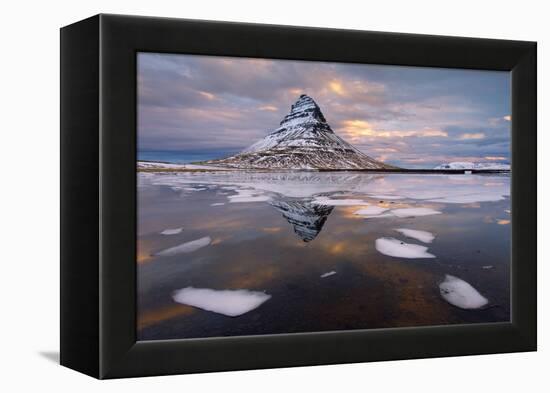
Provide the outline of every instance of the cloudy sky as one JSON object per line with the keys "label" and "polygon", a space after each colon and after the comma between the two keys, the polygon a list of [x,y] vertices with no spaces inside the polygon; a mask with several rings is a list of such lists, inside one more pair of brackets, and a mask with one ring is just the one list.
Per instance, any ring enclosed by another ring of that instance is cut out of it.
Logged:
{"label": "cloudy sky", "polygon": [[388,163],[411,168],[429,168],[448,161],[510,162],[510,75],[506,72],[293,61],[205,56],[140,53],[138,57],[138,143],[140,152],[173,151],[200,156],[221,157],[240,151],[274,130],[301,93],[308,94],[316,101],[334,131],[370,156]]}

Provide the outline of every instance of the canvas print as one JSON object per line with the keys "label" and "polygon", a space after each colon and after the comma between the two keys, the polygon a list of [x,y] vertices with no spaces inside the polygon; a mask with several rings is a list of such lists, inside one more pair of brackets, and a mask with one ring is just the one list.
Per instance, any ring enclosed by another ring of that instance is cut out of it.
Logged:
{"label": "canvas print", "polygon": [[510,247],[511,243],[510,164],[510,76],[509,72],[173,54],[137,53],[137,339],[156,340],[508,322],[510,318]]}

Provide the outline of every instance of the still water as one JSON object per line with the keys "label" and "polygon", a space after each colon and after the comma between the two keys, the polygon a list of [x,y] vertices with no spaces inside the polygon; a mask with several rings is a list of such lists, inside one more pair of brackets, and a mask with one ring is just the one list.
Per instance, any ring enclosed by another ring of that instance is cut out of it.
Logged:
{"label": "still water", "polygon": [[[143,340],[170,339],[455,324],[510,321],[510,175],[472,175],[285,172],[278,173],[214,172],[181,172],[177,173],[138,173],[138,339]],[[448,274],[460,278],[476,289],[488,304],[476,309],[464,309],[450,303],[443,297],[439,286]],[[408,229],[434,235],[434,240],[406,236],[395,229]],[[395,238],[399,257],[381,246],[380,239]],[[426,249],[414,257],[419,245]],[[198,287],[208,291],[195,292]],[[251,309],[242,313],[242,307]]]}

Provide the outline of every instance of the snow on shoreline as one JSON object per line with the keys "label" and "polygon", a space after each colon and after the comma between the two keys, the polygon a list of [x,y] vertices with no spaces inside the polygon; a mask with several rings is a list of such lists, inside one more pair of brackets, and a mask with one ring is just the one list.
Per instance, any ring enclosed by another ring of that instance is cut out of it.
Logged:
{"label": "snow on shoreline", "polygon": [[452,163],[447,163],[436,166],[434,169],[439,170],[476,170],[474,169],[483,170],[510,170],[510,164],[504,163],[480,162],[481,163],[467,162],[450,162]]}
{"label": "snow on shoreline", "polygon": [[195,307],[227,316],[234,317],[239,316],[255,309],[271,298],[271,296],[263,292],[252,291],[244,289],[234,290],[218,290],[203,288],[187,287],[173,292],[173,300],[178,303]]}
{"label": "snow on shoreline", "polygon": [[[198,184],[219,187],[229,191],[236,191],[240,189],[254,190],[258,194],[270,193],[293,198],[308,198],[315,199],[317,203],[335,201],[330,204],[368,204],[368,199],[416,201],[464,204],[478,202],[494,202],[504,200],[510,196],[510,175],[464,175],[386,174],[311,172],[268,172],[220,171],[200,172],[141,172],[138,177],[140,188],[149,185],[199,189]],[[331,194],[339,195],[343,193],[355,195],[355,202],[340,202],[344,199],[334,199]]]}
{"label": "snow on shoreline", "polygon": [[204,170],[227,171],[231,171],[231,168],[227,168],[210,165],[190,164],[179,164],[162,162],[138,161],[137,164],[137,168],[140,169],[154,170],[157,169],[167,170],[171,169],[176,170]]}

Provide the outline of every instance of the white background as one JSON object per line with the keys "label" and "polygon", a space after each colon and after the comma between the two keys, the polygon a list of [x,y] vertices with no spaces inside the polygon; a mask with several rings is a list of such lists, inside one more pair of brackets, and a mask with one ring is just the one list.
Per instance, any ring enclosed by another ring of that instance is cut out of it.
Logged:
{"label": "white background", "polygon": [[548,314],[543,308],[548,304],[547,278],[543,263],[549,256],[547,223],[550,218],[548,204],[550,182],[539,181],[539,353],[483,356],[240,372],[103,381],[97,381],[54,364],[58,347],[59,202],[59,27],[101,12],[356,29],[526,40],[537,40],[539,45],[539,173],[549,171],[548,137],[543,116],[547,115],[543,94],[548,91],[548,80],[542,66],[550,63],[545,46],[549,41],[549,13],[542,1],[427,1],[415,0],[393,1],[280,1],[231,1],[95,0],[91,1],[34,1],[4,2],[2,8],[1,32],[0,91],[2,102],[0,116],[2,201],[0,219],[2,246],[0,254],[1,365],[0,390],[5,392],[42,390],[93,391],[154,391],[168,390],[212,392],[329,392],[366,391],[375,392],[414,391],[446,393],[470,391],[501,392],[542,391],[549,388],[550,359],[547,334]]}

